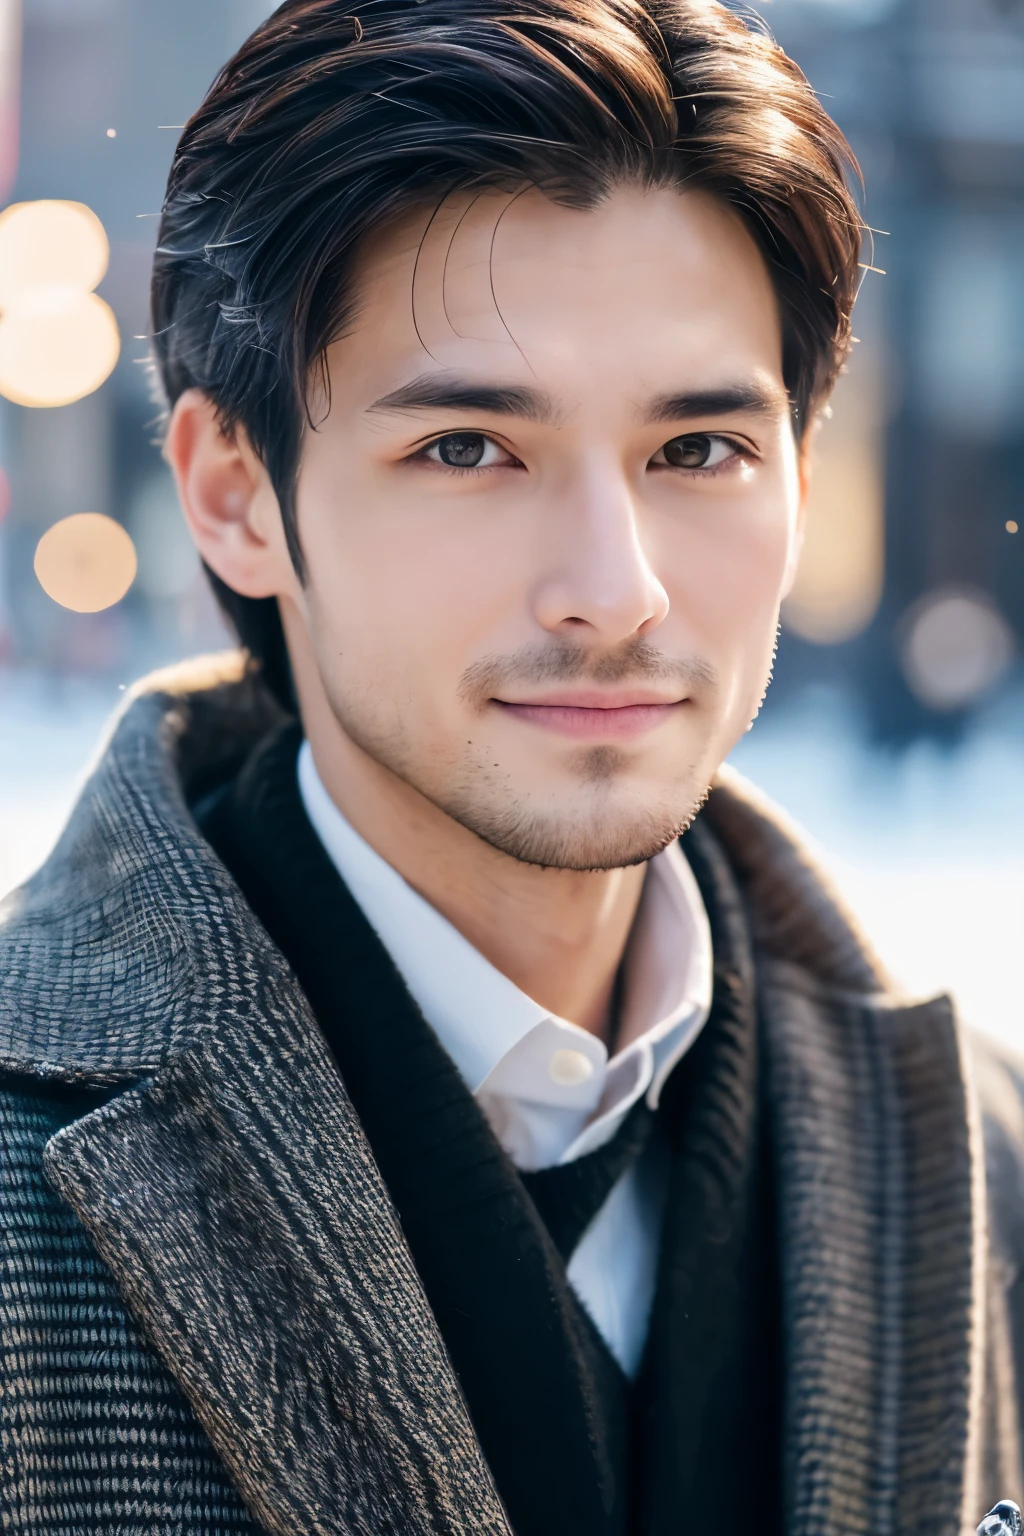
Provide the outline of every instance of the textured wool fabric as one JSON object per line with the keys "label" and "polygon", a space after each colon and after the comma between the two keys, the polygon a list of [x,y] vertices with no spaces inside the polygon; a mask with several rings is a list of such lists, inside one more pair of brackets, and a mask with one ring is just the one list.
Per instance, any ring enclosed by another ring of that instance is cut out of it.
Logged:
{"label": "textured wool fabric", "polygon": [[174,1379],[144,1341],[113,1280],[82,1227],[42,1177],[43,1148],[62,1126],[95,1108],[100,1095],[60,1085],[10,1083],[0,1124],[0,1203],[4,1240],[0,1287],[0,1414],[2,1421],[0,1472],[0,1530],[61,1536],[111,1536],[115,1533],[202,1532],[204,1536],[253,1536],[259,1530]]}
{"label": "textured wool fabric", "polygon": [[[509,1530],[392,1208],[320,1034],[287,966],[257,926],[190,819],[170,747],[185,722],[178,703],[164,698],[144,731],[119,732],[62,844],[73,884],[61,894],[46,889],[55,864],[19,899],[3,935],[2,1055],[11,1067],[25,1052],[37,1077],[103,1082],[120,1089],[105,1106],[57,1132],[30,1173],[38,1189],[46,1176],[86,1228],[134,1317],[164,1364],[155,1373],[162,1392],[168,1366],[258,1525],[273,1533],[497,1533]],[[46,1304],[49,1329],[39,1342],[49,1364],[44,1391],[53,1401],[52,1454],[77,1492],[61,1516],[74,1531],[117,1466],[140,1478],[148,1463],[127,1422],[108,1465],[76,1466],[78,1441],[98,1409],[94,1398],[63,1394],[59,1298],[77,1289],[82,1310],[91,1311],[94,1289],[72,1269],[56,1267]],[[25,1466],[28,1402],[42,1390],[16,1366],[3,1385],[4,1505],[17,1511],[17,1530],[40,1532],[53,1495]],[[24,1326],[24,1278],[17,1265],[5,1288],[4,1334]],[[211,1504],[200,1500],[182,1530],[212,1530]],[[121,1533],[166,1530],[144,1513],[125,1518]],[[83,859],[94,867],[90,899],[78,883]],[[238,739],[227,721],[215,741],[228,750]],[[173,1478],[181,1484],[194,1474],[182,1452]],[[13,1088],[2,1099],[5,1118],[22,1102]]]}
{"label": "textured wool fabric", "polygon": [[[100,1532],[107,1536],[200,1536],[249,1529],[354,1536],[503,1533],[510,1530],[394,1211],[313,1015],[292,974],[195,825],[187,804],[232,775],[275,721],[275,707],[237,658],[151,680],[130,699],[52,857],[0,913],[0,1101],[4,1194],[0,1217],[0,1502],[5,1530],[23,1536]],[[785,1536],[964,1536],[1000,1497],[1021,1497],[1020,1350],[1024,1340],[1024,1094],[1018,1065],[960,1030],[946,1000],[908,1006],[895,992],[798,839],[747,784],[723,771],[703,809],[740,887],[752,930],[779,1232],[784,1391],[780,1428]]]}

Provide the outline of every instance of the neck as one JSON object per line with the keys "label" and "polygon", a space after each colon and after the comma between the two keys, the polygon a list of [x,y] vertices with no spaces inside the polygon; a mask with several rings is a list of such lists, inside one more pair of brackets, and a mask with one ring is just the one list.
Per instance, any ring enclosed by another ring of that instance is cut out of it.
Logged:
{"label": "neck", "polygon": [[327,706],[307,709],[303,700],[303,722],[318,773],[333,802],[357,832],[503,974],[541,1006],[609,1042],[614,984],[642,894],[645,866],[590,872],[541,868],[521,862],[491,847],[358,747],[342,729]]}

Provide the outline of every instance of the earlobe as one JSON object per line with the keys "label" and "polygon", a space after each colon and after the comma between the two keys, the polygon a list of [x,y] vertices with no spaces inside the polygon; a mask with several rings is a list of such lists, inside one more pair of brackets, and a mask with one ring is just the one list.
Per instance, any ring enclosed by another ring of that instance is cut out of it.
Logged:
{"label": "earlobe", "polygon": [[285,596],[294,582],[294,573],[287,549],[277,499],[265,469],[240,429],[225,433],[212,400],[196,388],[183,393],[173,408],[163,451],[174,475],[183,512],[201,558],[228,586],[245,597]]}

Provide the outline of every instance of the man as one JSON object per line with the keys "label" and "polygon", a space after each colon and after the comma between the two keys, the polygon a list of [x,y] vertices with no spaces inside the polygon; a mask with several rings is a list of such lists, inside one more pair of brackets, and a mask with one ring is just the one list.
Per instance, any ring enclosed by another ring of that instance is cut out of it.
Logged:
{"label": "man", "polygon": [[796,69],[762,32],[706,0],[373,0],[288,0],[228,64],[182,137],[172,169],[153,282],[155,355],[170,408],[165,446],[192,534],[245,650],[144,683],[118,721],[57,850],[7,907],[0,946],[4,1156],[3,1529],[28,1532],[664,1534],[724,1527],[791,1534],[961,1532],[1021,1485],[1016,1364],[1022,1106],[1015,1073],[964,1041],[945,1001],[904,1005],[792,833],[722,762],[759,708],[798,551],[811,428],[847,351],[860,241],[846,146]]}

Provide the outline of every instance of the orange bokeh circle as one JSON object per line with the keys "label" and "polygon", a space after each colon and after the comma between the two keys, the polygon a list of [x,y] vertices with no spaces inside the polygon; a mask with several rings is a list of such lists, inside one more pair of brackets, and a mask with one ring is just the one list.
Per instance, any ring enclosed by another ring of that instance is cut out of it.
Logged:
{"label": "orange bokeh circle", "polygon": [[137,562],[134,544],[125,529],[113,519],[98,513],[82,513],[67,517],[50,528],[40,540],[35,553],[34,568],[37,578],[48,596],[63,607],[81,613],[97,612],[110,607],[124,597],[135,579]]}

